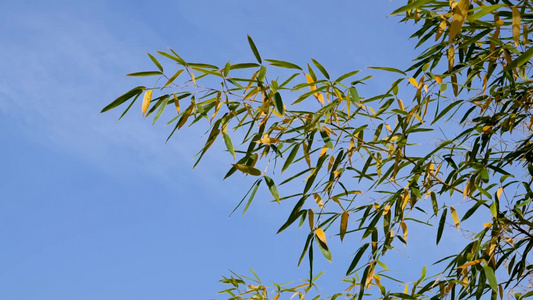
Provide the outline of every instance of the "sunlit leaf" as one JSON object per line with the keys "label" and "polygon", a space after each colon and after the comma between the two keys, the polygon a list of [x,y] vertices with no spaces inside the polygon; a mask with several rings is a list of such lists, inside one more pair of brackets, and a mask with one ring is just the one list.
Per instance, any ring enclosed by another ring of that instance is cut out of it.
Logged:
{"label": "sunlit leaf", "polygon": [[146,90],[143,98],[142,107],[142,115],[145,116],[147,110],[150,104],[152,96],[153,90],[149,90],[151,89],[147,90]]}
{"label": "sunlit leaf", "polygon": [[261,171],[250,166],[239,164],[232,164],[232,166],[236,168],[238,170],[246,174],[248,174],[254,176],[258,176],[262,175],[262,173]]}
{"label": "sunlit leaf", "polygon": [[254,55],[259,63],[262,63],[262,61],[256,46],[251,37],[249,35],[247,36],[250,47]]}

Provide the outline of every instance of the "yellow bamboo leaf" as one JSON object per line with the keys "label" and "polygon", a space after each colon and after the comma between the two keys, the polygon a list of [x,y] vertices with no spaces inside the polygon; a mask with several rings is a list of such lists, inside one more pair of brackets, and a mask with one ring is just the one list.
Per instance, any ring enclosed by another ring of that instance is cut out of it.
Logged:
{"label": "yellow bamboo leaf", "polygon": [[313,198],[314,196],[315,201],[320,208],[323,208],[323,202],[321,197],[317,193],[313,193]]}
{"label": "yellow bamboo leaf", "polygon": [[497,191],[497,198],[500,199],[500,197],[503,191],[503,187],[500,187]]}
{"label": "yellow bamboo leaf", "polygon": [[274,300],[278,300],[280,296],[279,292],[278,294],[275,295],[273,299]]}
{"label": "yellow bamboo leaf", "polygon": [[374,203],[373,205],[375,210],[379,210],[380,206],[378,203]]}
{"label": "yellow bamboo leaf", "polygon": [[327,146],[324,146],[321,150],[319,157],[321,157],[327,152],[328,148]]}
{"label": "yellow bamboo leaf", "polygon": [[391,127],[387,124],[385,124],[386,129],[391,133],[392,133],[392,131]]}
{"label": "yellow bamboo leaf", "polygon": [[310,158],[309,151],[307,143],[304,142],[302,143],[303,149],[305,160],[309,167],[311,167],[311,163]]}
{"label": "yellow bamboo leaf", "polygon": [[194,85],[197,86],[195,77],[192,71],[189,70],[189,73],[190,75]]}
{"label": "yellow bamboo leaf", "polygon": [[331,169],[334,163],[335,158],[334,156],[330,156],[329,162],[328,165],[328,172],[332,170]]}
{"label": "yellow bamboo leaf", "polygon": [[447,26],[447,22],[444,20],[440,23],[435,37],[435,41],[439,40],[439,39],[445,31]]}
{"label": "yellow bamboo leaf", "polygon": [[442,81],[442,76],[440,75],[435,75],[435,80],[438,84],[442,84],[443,80]]}
{"label": "yellow bamboo leaf", "polygon": [[401,221],[400,225],[402,229],[403,233],[403,238],[406,242],[407,239],[408,233],[408,228],[406,224],[404,223],[406,222]]}
{"label": "yellow bamboo leaf", "polygon": [[450,45],[450,46],[447,51],[448,65],[448,71],[451,72],[455,64],[455,51],[453,45]]}
{"label": "yellow bamboo leaf", "polygon": [[404,290],[404,294],[407,294],[408,292],[409,285],[407,282]]}
{"label": "yellow bamboo leaf", "polygon": [[405,189],[403,194],[402,197],[402,210],[404,210],[409,200],[409,190],[407,189]]}
{"label": "yellow bamboo leaf", "polygon": [[324,231],[320,228],[316,228],[315,230],[315,234],[318,239],[323,243],[327,245],[326,236]]}
{"label": "yellow bamboo leaf", "polygon": [[[312,84],[315,82],[310,74],[306,74],[306,76],[307,82],[311,85],[309,86],[311,91],[315,91],[317,89],[316,86],[317,85]],[[323,95],[322,94],[317,92],[318,93],[314,93],[315,98],[316,98],[323,104],[325,104]]]}
{"label": "yellow bamboo leaf", "polygon": [[248,174],[254,176],[259,176],[262,174],[260,170],[256,169],[251,166],[244,165],[240,164],[232,164],[233,167],[246,174]]}
{"label": "yellow bamboo leaf", "polygon": [[401,99],[397,99],[398,105],[400,109],[400,110],[405,111],[404,105],[402,100]]}
{"label": "yellow bamboo leaf", "polygon": [[485,260],[483,259],[479,259],[477,260],[471,261],[460,266],[455,269],[464,269],[469,267],[480,263],[485,262]]}
{"label": "yellow bamboo leaf", "polygon": [[179,100],[175,94],[173,96],[174,103],[178,114],[180,113],[180,107]]}
{"label": "yellow bamboo leaf", "polygon": [[387,215],[390,211],[391,206],[389,205],[387,205],[384,209],[382,214],[383,216]]}
{"label": "yellow bamboo leaf", "polygon": [[490,222],[486,222],[488,223],[484,223],[483,225],[485,228],[489,228],[492,227],[492,223]]}
{"label": "yellow bamboo leaf", "polygon": [[143,98],[142,107],[142,114],[144,117],[151,101],[153,91],[151,90],[146,90],[145,94]]}
{"label": "yellow bamboo leaf", "polygon": [[458,214],[455,208],[451,207],[450,208],[450,212],[452,216],[453,222],[454,220],[455,226],[459,229],[460,227],[460,223],[459,219]]}
{"label": "yellow bamboo leaf", "polygon": [[348,211],[344,211],[342,214],[341,218],[340,231],[340,238],[342,242],[347,229],[348,221],[349,217],[349,213]]}
{"label": "yellow bamboo leaf", "polygon": [[449,37],[449,41],[451,42],[456,36],[460,31],[467,17],[469,8],[470,6],[470,0],[461,0],[458,4],[453,7],[453,20],[450,26]]}
{"label": "yellow bamboo leaf", "polygon": [[411,77],[410,79],[409,77],[409,82],[414,86],[417,88],[419,87],[418,84],[418,83],[415,78]]}
{"label": "yellow bamboo leaf", "polygon": [[256,141],[256,143],[265,144],[269,145],[279,143],[279,139],[275,138],[270,138],[268,134],[264,134],[262,138],[260,140]]}
{"label": "yellow bamboo leaf", "polygon": [[308,212],[308,218],[310,229],[311,230],[313,230],[314,226],[314,213],[312,209],[309,209]]}
{"label": "yellow bamboo leaf", "polygon": [[512,33],[515,44],[518,48],[520,41],[520,24],[521,18],[520,13],[515,5],[512,8]]}

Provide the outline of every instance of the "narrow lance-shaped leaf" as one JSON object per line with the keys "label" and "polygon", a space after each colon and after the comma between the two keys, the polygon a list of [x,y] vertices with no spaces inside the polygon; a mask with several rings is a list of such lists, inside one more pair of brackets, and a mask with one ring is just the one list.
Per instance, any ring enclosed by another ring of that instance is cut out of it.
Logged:
{"label": "narrow lance-shaped leaf", "polygon": [[243,210],[242,215],[244,215],[247,210],[252,202],[254,198],[259,186],[260,186],[262,180],[259,179],[254,183],[255,187],[253,188],[252,193],[251,193],[247,203],[246,204],[245,208]]}
{"label": "narrow lance-shaped leaf", "polygon": [[450,212],[452,216],[452,218],[454,222],[454,223],[459,230],[460,227],[460,223],[459,219],[458,214],[455,208],[451,207],[450,208]]}
{"label": "narrow lance-shaped leaf", "polygon": [[246,174],[248,174],[254,176],[259,176],[263,173],[261,171],[257,169],[250,166],[239,164],[232,164],[232,166],[236,168],[238,170]]}
{"label": "narrow lance-shaped leaf", "polygon": [[235,160],[235,153],[234,149],[230,136],[225,132],[223,132],[223,138],[227,149],[232,155]]}
{"label": "narrow lance-shaped leaf", "polygon": [[144,117],[149,106],[152,96],[153,90],[149,90],[151,89],[148,90],[147,89],[143,98],[142,107],[142,114]]}
{"label": "narrow lance-shaped leaf", "polygon": [[450,26],[449,37],[449,39],[451,42],[460,31],[467,17],[469,8],[470,6],[470,0],[461,0],[455,7],[453,13],[453,20]]}
{"label": "narrow lance-shaped leaf", "polygon": [[518,48],[520,41],[520,25],[521,17],[517,7],[516,6],[512,6],[512,33],[516,48],[517,46]]}
{"label": "narrow lance-shaped leaf", "polygon": [[156,58],[149,53],[147,53],[150,58],[160,71],[162,72],[164,71],[163,68]]}
{"label": "narrow lance-shaped leaf", "polygon": [[446,207],[442,213],[439,223],[437,234],[437,235],[436,243],[438,244],[439,243],[442,236],[443,231],[445,224],[447,213],[447,209]]}
{"label": "narrow lance-shaped leaf", "polygon": [[249,44],[254,55],[259,63],[262,63],[262,61],[256,46],[251,37],[249,35],[247,36]]}
{"label": "narrow lance-shaped leaf", "polygon": [[493,269],[488,265],[484,265],[483,267],[484,271],[486,277],[489,282],[489,284],[494,291],[498,291],[498,286],[495,274]]}
{"label": "narrow lance-shaped leaf", "polygon": [[366,250],[369,246],[369,243],[367,243],[365,244],[359,248],[354,257],[348,269],[347,268],[346,276],[348,276],[354,270],[358,263],[360,259]]}
{"label": "narrow lance-shaped leaf", "polygon": [[315,65],[328,80],[330,79],[330,77],[328,73],[324,67],[317,61],[314,59],[312,59],[312,61]]}
{"label": "narrow lance-shaped leaf", "polygon": [[342,214],[341,218],[340,229],[340,238],[342,242],[346,233],[348,224],[349,216],[349,211],[344,211]]}
{"label": "narrow lance-shaped leaf", "polygon": [[126,76],[140,77],[149,76],[162,75],[163,73],[159,71],[144,71],[142,72],[138,72],[126,74]]}
{"label": "narrow lance-shaped leaf", "polygon": [[280,115],[283,116],[285,113],[284,105],[280,94],[278,93],[280,92],[276,92],[274,95],[274,100],[275,106]]}
{"label": "narrow lance-shaped leaf", "polygon": [[416,9],[428,3],[434,1],[432,0],[417,0],[397,9],[390,14],[393,15],[409,11]]}
{"label": "narrow lance-shaped leaf", "polygon": [[108,105],[102,109],[101,113],[105,112],[114,108],[122,104],[128,100],[141,94],[144,89],[145,91],[145,86],[137,86],[119,97],[113,101]]}
{"label": "narrow lance-shaped leaf", "polygon": [[279,203],[280,199],[279,198],[279,193],[276,186],[274,182],[270,177],[266,176],[264,177],[265,181],[269,189],[269,190],[276,201]]}

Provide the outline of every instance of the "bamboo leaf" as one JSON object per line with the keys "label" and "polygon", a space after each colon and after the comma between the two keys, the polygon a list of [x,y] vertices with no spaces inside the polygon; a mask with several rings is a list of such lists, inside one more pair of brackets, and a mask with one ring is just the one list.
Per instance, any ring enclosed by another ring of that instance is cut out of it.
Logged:
{"label": "bamboo leaf", "polygon": [[119,97],[113,101],[108,105],[102,109],[101,113],[105,112],[114,108],[120,105],[133,97],[137,96],[143,92],[141,91],[146,90],[144,86],[137,86]]}
{"label": "bamboo leaf", "polygon": [[312,61],[315,65],[328,80],[330,79],[330,77],[328,73],[324,67],[317,61],[315,59],[311,59]]}
{"label": "bamboo leaf", "polygon": [[265,59],[265,61],[269,62],[272,66],[280,67],[282,68],[302,70],[303,69],[299,66],[295,64],[289,62],[278,60],[269,59]]}
{"label": "bamboo leaf", "polygon": [[493,290],[493,291],[497,292],[498,290],[498,286],[495,274],[493,269],[488,265],[484,265],[483,267],[485,275],[489,283],[489,284]]}
{"label": "bamboo leaf", "polygon": [[256,46],[251,37],[249,35],[247,36],[250,47],[253,53],[257,60],[261,65],[262,61]]}
{"label": "bamboo leaf", "polygon": [[276,186],[274,182],[270,177],[266,176],[264,177],[265,181],[269,189],[269,190],[276,201],[279,203],[280,199],[279,197],[279,193]]}
{"label": "bamboo leaf", "polygon": [[460,221],[458,215],[458,214],[455,208],[451,207],[450,208],[450,212],[452,216],[452,218],[456,227],[459,229],[460,227]]}
{"label": "bamboo leaf", "polygon": [[408,4],[397,9],[390,14],[393,15],[417,9],[426,4],[433,1],[434,0],[417,0]]}
{"label": "bamboo leaf", "polygon": [[246,205],[243,210],[242,215],[244,215],[247,210],[252,202],[258,189],[262,181],[261,178],[254,183],[254,187],[246,204]]}
{"label": "bamboo leaf", "polygon": [[239,164],[232,164],[233,167],[242,172],[253,176],[258,176],[262,175],[262,172],[259,170],[250,166]]}
{"label": "bamboo leaf", "polygon": [[380,70],[384,71],[397,73],[401,74],[405,76],[407,76],[407,74],[403,71],[395,68],[387,67],[367,67],[370,69]]}
{"label": "bamboo leaf", "polygon": [[347,276],[352,273],[353,269],[354,270],[358,263],[360,259],[368,247],[369,247],[369,243],[367,243],[365,244],[359,248],[354,257],[354,258],[351,263],[347,270],[346,275]]}
{"label": "bamboo leaf", "polygon": [[276,109],[282,117],[285,113],[284,105],[280,94],[278,93],[280,92],[276,92],[274,95],[274,101]]}
{"label": "bamboo leaf", "polygon": [[340,236],[341,242],[342,242],[347,230],[348,223],[349,217],[349,211],[344,211],[342,214],[341,218],[340,229]]}
{"label": "bamboo leaf", "polygon": [[156,58],[149,53],[147,53],[150,58],[160,71],[162,72],[164,71],[163,68]]}
{"label": "bamboo leaf", "polygon": [[147,76],[163,75],[163,73],[159,71],[144,71],[142,72],[138,72],[126,74],[126,76],[142,77]]}
{"label": "bamboo leaf", "polygon": [[233,145],[230,137],[227,133],[223,132],[223,138],[227,149],[232,155],[235,160],[235,153]]}
{"label": "bamboo leaf", "polygon": [[442,236],[443,231],[445,224],[447,213],[447,208],[445,208],[441,216],[439,223],[436,242],[438,246],[438,242],[439,243]]}
{"label": "bamboo leaf", "polygon": [[145,116],[147,110],[150,104],[152,96],[153,90],[146,90],[145,94],[143,98],[142,107],[142,115]]}

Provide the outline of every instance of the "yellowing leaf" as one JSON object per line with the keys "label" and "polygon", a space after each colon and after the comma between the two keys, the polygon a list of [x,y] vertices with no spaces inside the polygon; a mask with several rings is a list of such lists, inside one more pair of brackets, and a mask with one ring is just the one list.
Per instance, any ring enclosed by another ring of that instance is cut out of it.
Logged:
{"label": "yellowing leaf", "polygon": [[317,193],[313,193],[313,194],[315,201],[320,208],[323,208],[323,202],[321,197]]}
{"label": "yellowing leaf", "polygon": [[450,26],[449,37],[449,41],[452,41],[455,37],[460,31],[468,14],[468,12],[470,5],[470,0],[461,0],[453,9],[453,20]]}
{"label": "yellowing leaf", "polygon": [[317,228],[316,230],[315,228],[315,234],[318,239],[323,243],[327,245],[326,236],[324,232],[321,228]]}
{"label": "yellowing leaf", "polygon": [[406,242],[407,239],[408,233],[408,228],[406,224],[404,223],[406,222],[401,221],[400,225],[402,229],[403,233],[403,238]]}
{"label": "yellowing leaf", "polygon": [[442,84],[443,80],[442,81],[442,76],[440,75],[435,75],[435,80],[438,84]]}
{"label": "yellowing leaf", "polygon": [[503,187],[500,187],[497,191],[497,198],[500,199],[500,197],[503,191]]}
{"label": "yellowing leaf", "polygon": [[189,73],[193,82],[194,85],[197,86],[194,74],[193,75],[192,71],[189,70]]}
{"label": "yellowing leaf", "polygon": [[342,214],[341,218],[340,231],[340,238],[342,242],[347,230],[348,221],[349,217],[349,213],[348,211],[344,211]]}
{"label": "yellowing leaf", "polygon": [[454,220],[455,225],[459,230],[460,226],[460,223],[457,211],[452,207],[450,207],[450,212],[452,216],[453,222]]}
{"label": "yellowing leaf", "polygon": [[178,115],[180,112],[180,107],[179,100],[174,93],[173,97],[174,96],[174,102]]}
{"label": "yellowing leaf", "polygon": [[410,79],[409,77],[409,82],[414,86],[417,88],[419,87],[418,84],[418,83],[415,78],[411,77]]}
{"label": "yellowing leaf", "polygon": [[402,100],[401,99],[397,99],[398,105],[400,109],[400,110],[405,111],[404,105]]}
{"label": "yellowing leaf", "polygon": [[[306,78],[308,83],[312,85],[309,86],[311,91],[313,91],[317,89],[316,86],[317,85],[311,84],[315,82],[310,74],[306,74]],[[314,94],[315,98],[316,98],[323,104],[325,104],[324,99],[322,94],[317,92],[317,93]]]}
{"label": "yellowing leaf", "polygon": [[153,91],[151,90],[146,90],[145,94],[143,98],[142,107],[142,114],[144,117],[151,101]]}
{"label": "yellowing leaf", "polygon": [[488,223],[484,223],[483,225],[485,228],[489,228],[492,227],[492,223],[490,222],[486,222]]}
{"label": "yellowing leaf", "polygon": [[515,5],[512,8],[512,33],[515,44],[518,48],[520,41],[520,24],[521,18],[520,13]]}
{"label": "yellowing leaf", "polygon": [[462,269],[481,263],[486,261],[483,259],[479,259],[477,260],[471,261],[462,265],[456,268],[458,269]]}
{"label": "yellowing leaf", "polygon": [[448,65],[448,71],[451,72],[455,64],[455,51],[453,45],[450,45],[450,46],[447,51]]}
{"label": "yellowing leaf", "polygon": [[391,206],[389,205],[387,205],[384,209],[382,215],[384,216],[388,214],[390,210]]}
{"label": "yellowing leaf", "polygon": [[238,170],[246,174],[248,174],[254,176],[259,176],[263,173],[261,171],[250,166],[239,164],[232,164],[232,166],[236,168]]}
{"label": "yellowing leaf", "polygon": [[310,230],[313,230],[314,226],[314,213],[312,209],[309,209],[308,212],[308,218]]}
{"label": "yellowing leaf", "polygon": [[279,139],[275,138],[270,138],[268,134],[264,134],[262,138],[259,140],[255,142],[257,143],[270,145],[271,144],[279,143]]}
{"label": "yellowing leaf", "polygon": [[444,20],[440,23],[435,37],[435,41],[437,41],[442,35],[445,31],[447,26],[447,24],[445,20]]}

